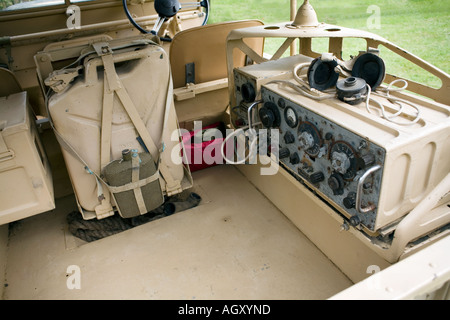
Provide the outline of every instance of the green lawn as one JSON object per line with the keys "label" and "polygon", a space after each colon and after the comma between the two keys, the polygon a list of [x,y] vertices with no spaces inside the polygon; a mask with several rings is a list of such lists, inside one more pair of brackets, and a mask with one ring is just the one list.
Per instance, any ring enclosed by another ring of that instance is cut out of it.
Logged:
{"label": "green lawn", "polygon": [[[319,21],[373,32],[385,38],[436,66],[446,72],[450,73],[449,45],[450,41],[450,0],[339,0],[310,0],[317,13]],[[209,23],[234,20],[249,19],[259,19],[266,24],[289,21],[290,0],[211,0],[211,14]],[[440,87],[440,80],[413,66],[405,60],[396,58],[394,54],[388,54],[387,50],[382,50],[381,55],[386,64],[387,71],[420,82],[436,87]],[[374,12],[367,12],[370,5],[378,5],[380,12],[380,29],[369,29],[368,21]],[[275,43],[267,43],[269,52]],[[358,48],[348,54],[357,54],[359,48]],[[304,0],[297,0],[298,7],[302,4]]]}

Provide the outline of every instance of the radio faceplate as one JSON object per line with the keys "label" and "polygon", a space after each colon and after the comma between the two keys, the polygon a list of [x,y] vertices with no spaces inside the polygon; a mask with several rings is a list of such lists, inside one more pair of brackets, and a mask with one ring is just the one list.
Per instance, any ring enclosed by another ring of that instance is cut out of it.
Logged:
{"label": "radio faceplate", "polygon": [[[419,122],[404,126],[389,122],[378,114],[367,112],[364,102],[352,106],[333,96],[322,100],[311,99],[291,88],[283,80],[261,85],[262,102],[258,112],[261,121],[266,128],[278,128],[280,132],[279,160],[283,167],[348,219],[350,224],[374,236],[380,232],[384,234],[395,229],[395,225],[427,195],[450,171],[450,162],[446,160],[450,149],[450,109],[443,105],[428,103],[424,101],[415,100],[422,114]],[[387,99],[377,97],[380,102],[391,108]],[[414,117],[407,117],[401,120],[407,121]],[[295,85],[295,80],[290,79],[290,83]]]}
{"label": "radio faceplate", "polygon": [[349,219],[351,224],[355,226],[362,225],[371,231],[374,231],[380,194],[382,174],[385,156],[385,149],[365,138],[314,112],[303,105],[293,101],[279,93],[269,89],[263,85],[261,92],[264,103],[260,109],[264,113],[265,108],[272,110],[275,105],[281,117],[279,128],[280,138],[279,161],[291,174],[300,179],[321,196],[332,203],[335,207]]}

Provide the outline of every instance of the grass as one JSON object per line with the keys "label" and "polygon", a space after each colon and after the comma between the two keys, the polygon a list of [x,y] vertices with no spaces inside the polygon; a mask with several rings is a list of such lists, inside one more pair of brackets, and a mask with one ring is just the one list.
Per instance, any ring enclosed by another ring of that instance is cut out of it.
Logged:
{"label": "grass", "polygon": [[[394,43],[446,72],[450,73],[449,45],[450,41],[450,0],[343,0],[339,1],[331,0],[309,0],[316,11],[319,21],[346,27],[369,31],[377,34]],[[289,21],[290,0],[211,0],[211,14],[209,23],[234,20],[249,19],[258,19],[267,24]],[[408,61],[400,58],[386,50],[381,49],[381,56],[386,64],[387,72],[435,87],[440,87],[441,81],[432,75],[413,65]],[[368,13],[368,8],[372,5],[378,6],[380,14],[380,24],[378,29],[369,29],[369,24],[373,11]],[[280,42],[267,44],[269,52]],[[357,54],[359,48],[343,56]],[[354,43],[346,47],[344,41],[344,49],[351,49]],[[318,50],[327,47],[323,44],[319,44]],[[297,0],[298,7],[302,4],[303,0]]]}

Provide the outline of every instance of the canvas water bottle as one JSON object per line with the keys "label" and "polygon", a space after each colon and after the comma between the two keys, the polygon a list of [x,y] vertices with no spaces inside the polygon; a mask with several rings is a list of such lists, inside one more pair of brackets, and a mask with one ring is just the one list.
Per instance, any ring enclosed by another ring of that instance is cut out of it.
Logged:
{"label": "canvas water bottle", "polygon": [[104,168],[103,174],[107,182],[115,200],[120,214],[123,218],[128,218],[144,214],[158,207],[164,202],[164,198],[159,180],[159,175],[154,161],[150,153],[143,152],[141,153],[134,149],[126,149],[122,151],[122,159],[113,161]]}

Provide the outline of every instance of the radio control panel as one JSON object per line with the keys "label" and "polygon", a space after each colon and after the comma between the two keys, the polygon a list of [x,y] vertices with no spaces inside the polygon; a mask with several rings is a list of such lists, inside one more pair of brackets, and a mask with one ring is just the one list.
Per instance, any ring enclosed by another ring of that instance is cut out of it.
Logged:
{"label": "radio control panel", "polygon": [[[265,128],[278,128],[280,136],[279,161],[290,173],[303,182],[328,201],[332,202],[342,213],[346,215],[352,225],[357,226],[362,225],[370,231],[374,231],[380,193],[382,174],[385,154],[385,150],[368,139],[349,130],[332,121],[331,117],[327,118],[314,112],[304,105],[266,87],[262,85],[261,94],[263,102],[258,113]],[[371,174],[365,174],[370,170]]]}

